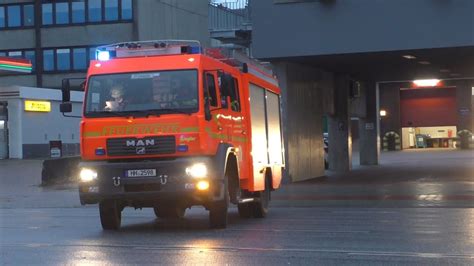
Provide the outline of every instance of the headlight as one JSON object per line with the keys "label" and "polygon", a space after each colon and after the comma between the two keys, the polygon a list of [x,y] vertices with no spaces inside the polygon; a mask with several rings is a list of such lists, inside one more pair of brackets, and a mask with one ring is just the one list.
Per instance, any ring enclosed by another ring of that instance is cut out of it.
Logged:
{"label": "headlight", "polygon": [[207,173],[208,174],[206,165],[202,163],[198,163],[191,166],[192,167],[187,167],[186,170],[186,174],[192,177],[197,178],[203,178],[207,177]]}
{"label": "headlight", "polygon": [[83,168],[82,170],[81,168],[80,177],[81,181],[85,182],[89,182],[97,178],[97,172],[93,170],[85,168]]}

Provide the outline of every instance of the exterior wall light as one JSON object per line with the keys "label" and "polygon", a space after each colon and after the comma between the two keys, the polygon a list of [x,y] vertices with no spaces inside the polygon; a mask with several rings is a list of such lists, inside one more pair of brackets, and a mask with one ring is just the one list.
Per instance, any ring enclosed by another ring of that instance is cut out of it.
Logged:
{"label": "exterior wall light", "polygon": [[440,82],[440,80],[436,79],[424,79],[422,80],[414,80],[413,83],[418,87],[433,87],[437,86]]}
{"label": "exterior wall light", "polygon": [[385,117],[387,114],[386,110],[380,110],[380,115],[381,117]]}

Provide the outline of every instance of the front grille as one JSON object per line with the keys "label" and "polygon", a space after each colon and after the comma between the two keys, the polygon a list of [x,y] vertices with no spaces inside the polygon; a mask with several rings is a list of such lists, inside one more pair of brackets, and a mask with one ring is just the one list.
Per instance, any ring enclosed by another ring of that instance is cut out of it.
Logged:
{"label": "front grille", "polygon": [[142,192],[159,191],[160,189],[160,184],[125,184],[124,187],[124,191],[127,192]]}
{"label": "front grille", "polygon": [[155,137],[149,137],[140,139],[138,138],[115,138],[107,139],[107,154],[111,156],[144,155],[170,154],[175,153],[176,149],[176,143],[175,136],[159,136]]}

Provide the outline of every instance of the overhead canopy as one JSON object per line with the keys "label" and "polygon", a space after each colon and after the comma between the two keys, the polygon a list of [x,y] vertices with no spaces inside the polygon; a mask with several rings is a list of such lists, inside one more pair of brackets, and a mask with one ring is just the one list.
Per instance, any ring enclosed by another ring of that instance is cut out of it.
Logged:
{"label": "overhead canopy", "polygon": [[348,73],[360,78],[363,78],[375,81],[384,81],[407,80],[434,78],[442,79],[459,78],[472,78],[474,75],[474,46],[460,47],[429,49],[376,52],[366,53],[344,54],[282,58],[279,60],[285,60],[307,64],[330,71],[341,73]]}
{"label": "overhead canopy", "polygon": [[20,59],[5,57],[0,57],[0,75],[3,75],[14,72],[27,73],[31,73],[32,69],[32,64],[30,60],[24,59]]}

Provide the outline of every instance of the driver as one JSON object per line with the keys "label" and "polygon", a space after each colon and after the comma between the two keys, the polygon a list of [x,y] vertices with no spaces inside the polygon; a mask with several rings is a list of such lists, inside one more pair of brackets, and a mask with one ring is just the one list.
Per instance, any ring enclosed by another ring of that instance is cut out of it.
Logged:
{"label": "driver", "polygon": [[120,111],[124,110],[126,103],[125,99],[124,98],[124,89],[122,85],[118,84],[115,84],[110,90],[110,95],[113,100],[109,101],[106,101],[106,105],[104,109],[106,111]]}

